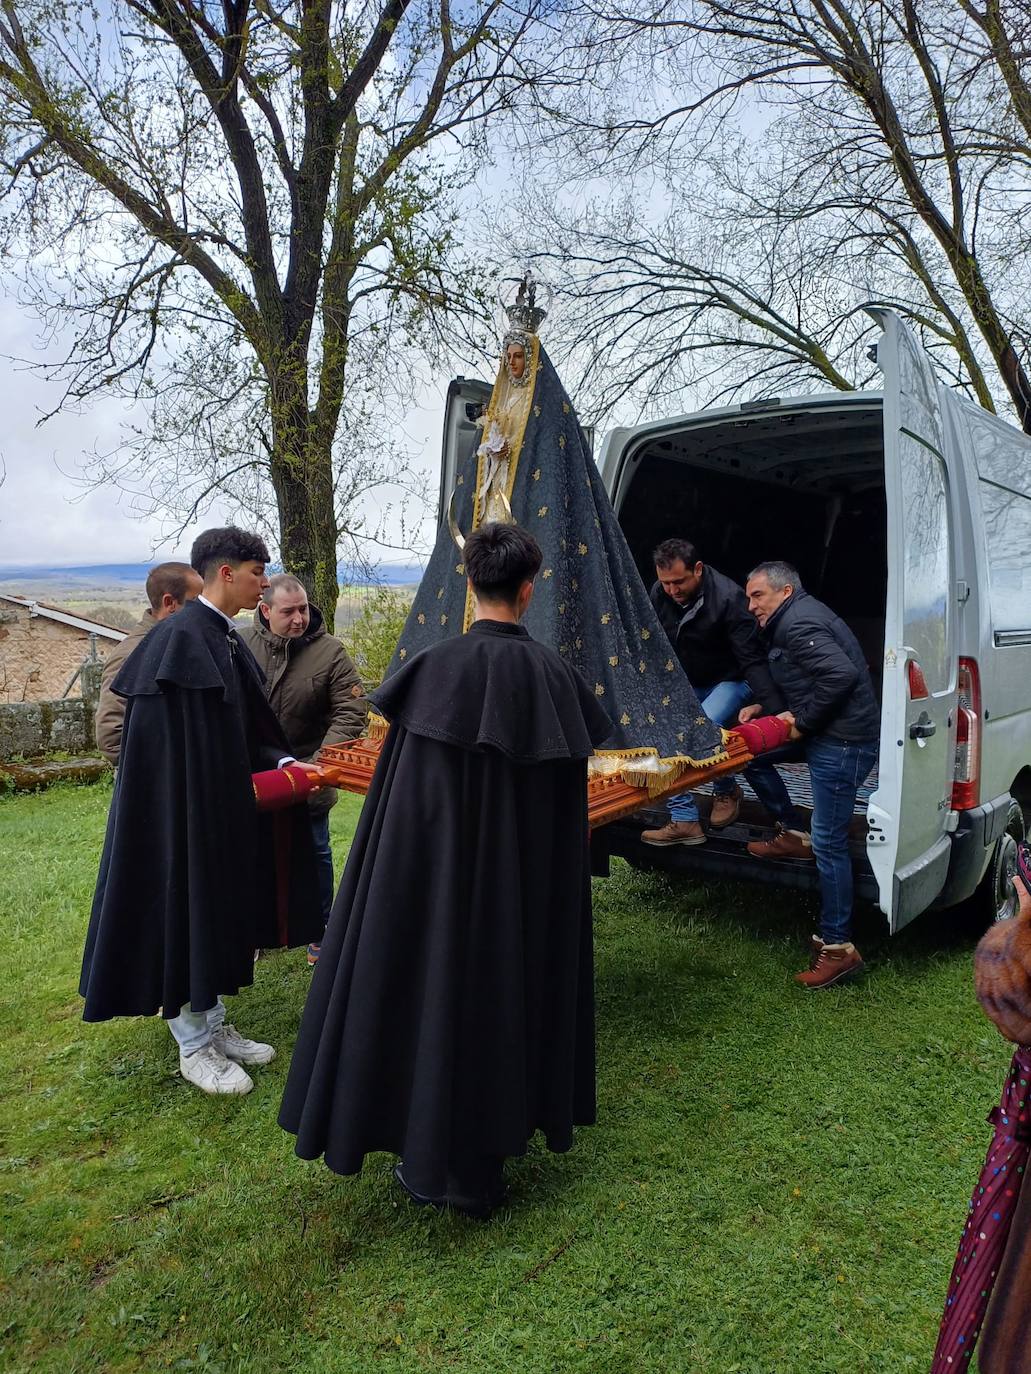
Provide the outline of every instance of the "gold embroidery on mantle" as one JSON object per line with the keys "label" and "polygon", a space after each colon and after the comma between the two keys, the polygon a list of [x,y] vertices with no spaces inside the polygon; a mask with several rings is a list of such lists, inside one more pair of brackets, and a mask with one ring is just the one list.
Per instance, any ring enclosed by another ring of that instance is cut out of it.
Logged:
{"label": "gold embroidery on mantle", "polygon": [[[523,385],[515,384],[502,357],[490,401],[483,416],[483,431],[485,438],[494,422],[509,445],[508,457],[491,477],[489,489],[484,491],[488,455],[481,449],[478,455],[471,530],[491,519],[498,518],[511,520],[511,499],[527,422],[532,408],[539,364],[540,339],[532,333],[526,359],[526,379]],[[474,619],[474,600],[470,587],[466,594],[463,632],[467,632]]]}

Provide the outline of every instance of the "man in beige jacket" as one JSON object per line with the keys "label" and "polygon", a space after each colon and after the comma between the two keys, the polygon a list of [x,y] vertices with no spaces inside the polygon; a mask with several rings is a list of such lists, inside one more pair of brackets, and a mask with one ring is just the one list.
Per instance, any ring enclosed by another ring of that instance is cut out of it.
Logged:
{"label": "man in beige jacket", "polygon": [[146,580],[146,594],[150,604],[136,627],[106,654],[95,724],[96,739],[99,750],[114,767],[118,765],[126,702],[110,689],[121,666],[155,625],[180,609],[186,602],[198,596],[203,588],[203,580],[188,563],[166,562],[152,568]]}
{"label": "man in beige jacket", "polygon": [[[338,638],[326,631],[321,611],[309,604],[303,583],[288,573],[274,574],[255,611],[254,623],[239,632],[266,675],[266,695],[298,761],[310,762],[322,746],[348,742],[360,736],[366,724],[368,705],[358,671]],[[329,833],[329,811],[336,800],[336,789],[325,787],[308,800],[324,915],[327,920],[334,896],[334,875]],[[309,946],[309,963],[316,963],[320,946]]]}

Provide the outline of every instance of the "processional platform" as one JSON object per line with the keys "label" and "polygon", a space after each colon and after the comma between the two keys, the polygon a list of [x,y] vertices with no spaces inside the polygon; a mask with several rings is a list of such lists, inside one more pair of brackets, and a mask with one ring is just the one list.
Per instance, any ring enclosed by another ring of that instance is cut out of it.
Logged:
{"label": "processional platform", "polygon": [[[730,730],[725,739],[726,758],[720,762],[682,772],[668,787],[658,789],[634,786],[617,777],[590,777],[587,784],[589,825],[592,830],[624,818],[643,807],[703,784],[721,775],[739,772],[753,757],[742,738]],[[361,739],[347,745],[327,746],[321,749],[316,759],[325,783],[362,796],[368,792],[382,746],[382,739]]]}

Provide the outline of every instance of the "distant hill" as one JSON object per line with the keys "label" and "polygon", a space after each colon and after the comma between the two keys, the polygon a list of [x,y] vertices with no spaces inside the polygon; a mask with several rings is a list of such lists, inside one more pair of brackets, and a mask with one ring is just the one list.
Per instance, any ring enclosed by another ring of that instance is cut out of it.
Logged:
{"label": "distant hill", "polygon": [[[0,564],[0,584],[16,583],[25,594],[50,594],[55,587],[84,591],[93,591],[114,586],[139,591],[153,562],[145,563],[101,564],[60,567],[34,564]],[[422,567],[414,564],[388,564],[381,564],[370,573],[345,564],[339,565],[338,576],[343,584],[398,586],[410,585],[421,580]]]}
{"label": "distant hill", "polygon": [[339,565],[338,570],[338,578],[342,584],[363,585],[408,586],[420,583],[425,566],[418,564],[395,564],[387,563],[373,568],[371,572],[360,570],[348,565]]}
{"label": "distant hill", "polygon": [[138,564],[105,564],[59,567],[36,564],[0,564],[0,582],[25,581],[34,583],[49,582],[59,582],[65,584],[80,582],[93,586],[99,583],[142,583],[152,563]]}

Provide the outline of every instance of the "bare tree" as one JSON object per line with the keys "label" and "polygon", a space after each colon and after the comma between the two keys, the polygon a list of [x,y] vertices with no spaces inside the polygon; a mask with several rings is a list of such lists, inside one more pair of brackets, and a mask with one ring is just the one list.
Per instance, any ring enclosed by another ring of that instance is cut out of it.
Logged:
{"label": "bare tree", "polygon": [[[73,343],[62,370],[67,405],[115,390],[147,405],[148,423],[116,455],[96,455],[92,472],[188,519],[220,491],[249,508],[262,507],[271,484],[280,552],[331,621],[337,597],[337,545],[352,524],[359,495],[385,476],[404,476],[398,449],[381,439],[397,432],[385,386],[410,370],[391,356],[400,341],[426,352],[451,313],[476,305],[476,281],[457,267],[451,196],[468,180],[485,121],[509,108],[530,73],[517,54],[535,19],[535,4],[480,0],[453,14],[448,0],[162,0],[112,0],[98,10],[67,0],[0,0],[0,140],[9,178],[3,234],[6,251],[22,257],[26,296],[55,332],[73,323]],[[375,417],[379,448],[368,443]]]}
{"label": "bare tree", "polygon": [[[664,213],[609,202],[586,217],[559,210],[564,254],[581,301],[595,300],[594,331],[626,291],[621,345],[633,360],[626,382],[680,377],[690,362],[696,381],[713,368],[722,380],[762,388],[805,375],[839,387],[863,381],[858,307],[869,300],[892,305],[912,319],[953,378],[987,407],[1010,406],[1031,433],[1028,197],[1031,193],[1031,15],[1024,0],[898,0],[807,0],[785,7],[776,0],[673,0],[647,8],[583,0],[577,39],[593,65],[593,79],[565,119],[563,181],[568,186],[570,142],[585,178],[647,172]],[[738,358],[737,372],[720,367],[720,356]]]}
{"label": "bare tree", "polygon": [[571,363],[580,362],[576,390],[586,417],[597,424],[631,404],[640,415],[683,404],[684,393],[700,393],[708,404],[726,403],[740,394],[762,397],[818,385],[846,391],[871,372],[863,352],[867,325],[850,292],[837,276],[825,276],[817,262],[796,262],[796,271],[786,270],[784,246],[774,255],[761,242],[735,243],[727,226],[710,240],[698,230],[697,206],[690,215],[672,212],[653,230],[643,233],[645,208],[631,201],[611,223],[603,211],[555,217],[551,246],[535,256],[555,264],[566,306],[558,325],[557,345]]}

